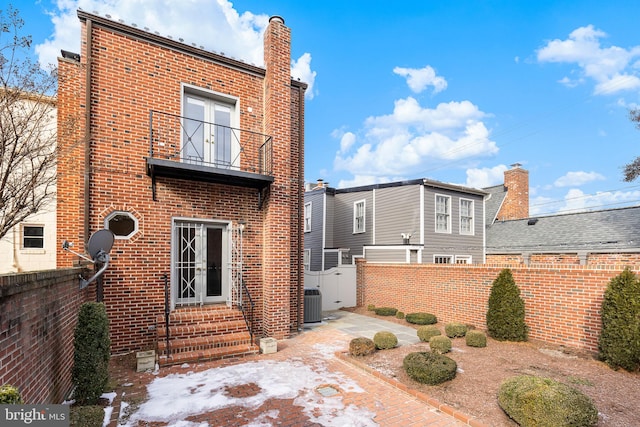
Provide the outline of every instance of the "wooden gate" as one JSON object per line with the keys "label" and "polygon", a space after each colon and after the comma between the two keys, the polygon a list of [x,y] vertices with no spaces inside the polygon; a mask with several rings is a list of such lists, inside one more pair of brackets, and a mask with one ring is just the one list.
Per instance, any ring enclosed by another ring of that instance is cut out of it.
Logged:
{"label": "wooden gate", "polygon": [[325,271],[305,271],[305,289],[320,289],[322,304],[322,311],[327,311],[336,310],[345,307],[356,307],[356,265],[344,265],[339,267],[335,267]]}

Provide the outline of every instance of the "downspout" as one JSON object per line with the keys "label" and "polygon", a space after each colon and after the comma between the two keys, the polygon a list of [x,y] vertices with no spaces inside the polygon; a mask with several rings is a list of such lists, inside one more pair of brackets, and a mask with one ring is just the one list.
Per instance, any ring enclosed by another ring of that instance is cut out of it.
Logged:
{"label": "downspout", "polygon": [[92,21],[87,18],[86,25],[86,30],[87,48],[85,94],[85,153],[84,176],[84,236],[85,248],[87,248],[90,226],[89,222],[90,206],[90,166],[91,144],[91,92],[92,48]]}
{"label": "downspout", "polygon": [[[300,221],[298,221],[298,231],[297,235],[298,243],[298,270],[297,268],[298,281],[300,290],[299,291],[298,302],[299,306],[297,312],[297,318],[298,330],[302,331],[301,315],[304,308],[304,304],[302,304],[304,296],[304,286],[303,284],[304,278],[302,270],[303,269],[301,256],[304,249],[303,232],[300,226]],[[298,120],[299,124],[298,129],[299,146],[298,151],[299,172],[300,176],[304,177],[304,122],[302,119],[304,110],[303,106],[304,98],[304,92],[302,88],[299,88],[299,99]],[[299,205],[299,212],[304,212],[304,201],[303,197],[299,197],[298,203]],[[304,187],[304,178],[302,184]],[[297,185],[301,185],[299,181]],[[298,188],[298,192],[300,192],[299,187]]]}

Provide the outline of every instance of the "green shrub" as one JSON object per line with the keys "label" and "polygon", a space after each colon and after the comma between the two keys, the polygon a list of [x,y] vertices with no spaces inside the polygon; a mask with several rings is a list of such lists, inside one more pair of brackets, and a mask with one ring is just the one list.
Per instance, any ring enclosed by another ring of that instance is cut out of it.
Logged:
{"label": "green shrub", "polygon": [[0,404],[22,404],[23,402],[19,390],[15,387],[9,384],[5,384],[0,387]]}
{"label": "green shrub", "polygon": [[590,398],[574,388],[551,379],[522,375],[507,379],[500,386],[498,397],[498,403],[508,416],[522,427],[537,426],[552,426],[556,427],[573,426],[587,427],[596,425],[598,418],[598,413]]}
{"label": "green shrub", "polygon": [[621,274],[611,279],[605,292],[601,310],[601,318],[602,326],[599,341],[599,358],[615,369],[620,367],[629,371],[637,371],[640,367],[640,281],[630,269],[625,269]]}
{"label": "green shrub", "polygon": [[108,365],[110,354],[109,324],[104,303],[88,302],[83,304],[78,315],[78,320],[74,335],[74,363],[72,371],[72,380],[75,387],[74,392],[74,398],[79,405],[93,405],[97,403],[108,381]]}
{"label": "green shrub", "polygon": [[450,380],[454,378],[456,374],[457,366],[456,362],[448,357],[443,355],[431,352],[414,352],[408,354],[403,360],[403,367],[408,376],[418,382],[430,385],[436,385]]}
{"label": "green shrub", "polygon": [[404,312],[399,311],[397,312],[395,317],[398,319],[404,319],[405,315]]}
{"label": "green shrub", "polygon": [[467,332],[467,326],[464,324],[456,322],[452,322],[445,325],[445,333],[449,338],[464,337]]}
{"label": "green shrub", "polygon": [[488,303],[488,310],[486,314],[486,322],[488,335],[498,340],[505,341],[526,341],[528,337],[528,328],[525,322],[525,310],[524,301],[520,296],[520,291],[515,283],[510,269],[503,269],[497,278],[493,282]]}
{"label": "green shrub", "polygon": [[371,304],[370,303],[367,307],[367,310],[370,311],[374,311],[375,309],[375,305]]}
{"label": "green shrub", "polygon": [[467,346],[474,347],[486,347],[487,343],[487,339],[485,334],[481,331],[477,330],[469,330],[465,336],[465,341]]}
{"label": "green shrub", "polygon": [[70,407],[70,427],[102,427],[105,415],[105,411],[103,407],[98,405],[80,406],[74,406],[76,405]]}
{"label": "green shrub", "polygon": [[429,342],[430,338],[436,336],[441,335],[441,331],[435,326],[433,325],[422,325],[424,326],[420,326],[417,330],[417,334],[421,341],[424,342]]}
{"label": "green shrub", "polygon": [[376,347],[374,343],[371,339],[364,337],[359,337],[351,340],[349,346],[349,353],[354,356],[364,356],[372,354],[376,351]]}
{"label": "green shrub", "polygon": [[377,315],[384,316],[395,316],[398,310],[394,308],[390,307],[377,307],[373,310]]}
{"label": "green shrub", "polygon": [[447,353],[452,349],[452,344],[451,339],[445,336],[440,335],[434,336],[429,339],[429,344],[431,351],[437,353],[442,354]]}
{"label": "green shrub", "polygon": [[437,323],[437,317],[433,314],[421,312],[412,313],[406,314],[405,319],[409,323],[422,325],[435,324]]}
{"label": "green shrub", "polygon": [[380,331],[375,334],[373,338],[373,341],[375,345],[376,349],[389,349],[393,348],[397,346],[398,342],[396,335],[391,332],[384,331]]}

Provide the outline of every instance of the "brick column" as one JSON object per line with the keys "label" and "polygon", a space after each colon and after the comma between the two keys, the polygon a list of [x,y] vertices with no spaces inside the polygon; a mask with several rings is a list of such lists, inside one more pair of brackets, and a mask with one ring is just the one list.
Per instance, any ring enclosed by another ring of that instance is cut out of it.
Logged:
{"label": "brick column", "polygon": [[291,225],[291,212],[296,201],[297,177],[293,176],[291,168],[292,143],[291,138],[291,87],[290,64],[290,32],[281,17],[272,17],[264,35],[264,58],[266,72],[264,86],[265,133],[273,137],[273,171],[275,179],[271,187],[265,207],[263,277],[263,333],[270,337],[281,339],[289,335],[291,321],[290,308],[291,273],[290,254],[296,228]]}

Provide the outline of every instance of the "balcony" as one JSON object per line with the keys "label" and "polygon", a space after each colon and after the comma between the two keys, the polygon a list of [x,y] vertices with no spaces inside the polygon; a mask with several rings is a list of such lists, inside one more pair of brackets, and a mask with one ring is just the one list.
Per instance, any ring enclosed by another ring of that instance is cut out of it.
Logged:
{"label": "balcony", "polygon": [[147,173],[152,179],[153,198],[156,199],[155,189],[156,179],[160,177],[198,181],[253,188],[262,190],[270,185],[274,180],[272,168],[272,138],[268,135],[152,110],[150,114],[150,140],[149,155],[146,159]]}

